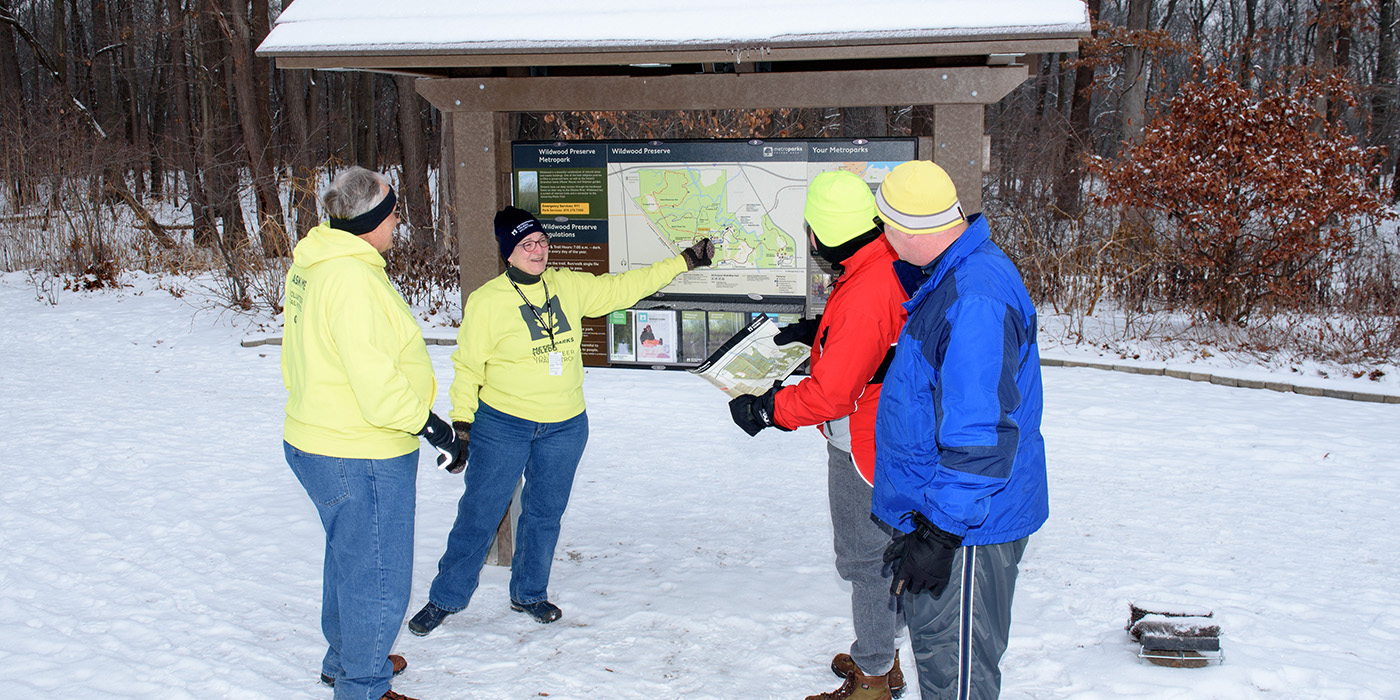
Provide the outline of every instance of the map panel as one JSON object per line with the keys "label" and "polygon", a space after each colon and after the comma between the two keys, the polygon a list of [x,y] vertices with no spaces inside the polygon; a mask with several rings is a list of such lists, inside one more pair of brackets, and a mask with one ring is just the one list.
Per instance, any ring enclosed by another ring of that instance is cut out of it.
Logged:
{"label": "map panel", "polygon": [[802,213],[808,169],[803,161],[747,163],[611,163],[608,167],[610,228],[617,233],[610,251],[614,271],[632,270],[681,251],[702,236],[711,238],[717,247],[713,267],[683,276],[663,291],[669,292],[803,295],[807,253],[802,226]]}
{"label": "map panel", "polygon": [[632,271],[674,255],[704,236],[714,240],[717,254],[713,265],[683,275],[657,295],[685,295],[696,301],[712,298],[790,305],[803,299],[808,312],[816,310],[829,285],[810,253],[802,215],[807,184],[820,172],[846,168],[875,187],[893,166],[916,156],[915,139],[726,139],[669,141],[517,142],[512,145],[515,204],[536,214],[553,240],[550,263],[593,273]]}

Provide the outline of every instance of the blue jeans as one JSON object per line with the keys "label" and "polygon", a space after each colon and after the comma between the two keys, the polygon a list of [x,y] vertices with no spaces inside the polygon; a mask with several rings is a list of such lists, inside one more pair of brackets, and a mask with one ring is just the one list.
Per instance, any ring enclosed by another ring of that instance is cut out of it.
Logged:
{"label": "blue jeans", "polygon": [[575,473],[587,440],[589,424],[585,413],[561,422],[545,423],[523,420],[480,403],[471,431],[468,460],[464,476],[466,488],[459,502],[458,513],[429,593],[429,601],[445,611],[456,612],[466,608],[478,584],[480,572],[500,524],[508,509],[516,484],[523,473],[525,480],[511,569],[510,600],[524,604],[547,600],[548,581],[562,516],[568,502]]}
{"label": "blue jeans", "polygon": [[399,631],[410,599],[418,451],[390,459],[355,459],[331,457],[304,452],[284,442],[286,460],[315,505],[326,533],[323,579],[322,629],[329,646],[322,663],[322,673],[335,678],[334,700],[378,700],[390,689],[393,668],[387,658]]}

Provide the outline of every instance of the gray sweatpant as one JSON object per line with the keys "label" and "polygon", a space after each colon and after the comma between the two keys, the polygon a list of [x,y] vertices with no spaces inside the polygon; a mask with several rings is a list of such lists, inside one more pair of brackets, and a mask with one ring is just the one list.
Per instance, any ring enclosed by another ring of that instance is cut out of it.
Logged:
{"label": "gray sweatpant", "polygon": [[828,444],[829,464],[828,484],[830,509],[833,524],[836,565],[839,575],[852,585],[852,614],[855,636],[849,652],[858,667],[867,675],[883,675],[893,667],[898,632],[903,625],[895,596],[890,595],[891,573],[883,563],[883,553],[891,541],[893,531],[871,515],[873,489],[860,475],[849,452]]}
{"label": "gray sweatpant", "polygon": [[951,578],[941,597],[935,597],[926,591],[918,594],[903,594],[902,599],[916,662],[922,700],[993,700],[998,697],[1001,683],[999,662],[1008,645],[1012,602],[1019,562],[1027,545],[1028,537],[1009,543],[963,547],[955,554]]}

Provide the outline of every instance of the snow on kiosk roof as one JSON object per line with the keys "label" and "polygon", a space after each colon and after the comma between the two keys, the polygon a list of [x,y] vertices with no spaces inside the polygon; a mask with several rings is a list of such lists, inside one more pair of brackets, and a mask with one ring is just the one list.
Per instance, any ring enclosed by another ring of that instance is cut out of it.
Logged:
{"label": "snow on kiosk roof", "polygon": [[[575,55],[561,64],[635,64],[633,53],[673,53],[692,62],[732,61],[744,49],[761,51],[752,58],[769,61],[942,55],[975,47],[947,46],[951,44],[1026,44],[1007,53],[1034,53],[1075,50],[1078,38],[1089,34],[1089,20],[1082,0],[871,0],[855,5],[846,0],[714,0],[698,5],[669,6],[645,0],[579,3],[574,0],[546,0],[502,6],[499,2],[436,0],[298,0],[283,12],[258,53],[278,58],[280,67],[342,67],[389,68],[361,60],[345,66],[311,65],[294,58],[323,57],[456,56],[458,66],[549,65],[518,60],[533,55]],[[441,69],[449,62],[425,62]]]}
{"label": "snow on kiosk roof", "polygon": [[[699,5],[661,4],[651,0],[534,0],[528,3],[473,0],[297,0],[284,11],[257,52],[287,69],[360,70],[420,76],[415,89],[449,119],[456,170],[451,198],[458,211],[492,212],[511,202],[508,112],[933,106],[932,120],[917,128],[920,158],[935,160],[951,174],[967,212],[980,211],[984,110],[1026,80],[1038,54],[1077,51],[1079,39],[1090,34],[1089,18],[1082,0],[711,0]],[[490,216],[468,216],[457,230],[463,296],[500,272]]]}

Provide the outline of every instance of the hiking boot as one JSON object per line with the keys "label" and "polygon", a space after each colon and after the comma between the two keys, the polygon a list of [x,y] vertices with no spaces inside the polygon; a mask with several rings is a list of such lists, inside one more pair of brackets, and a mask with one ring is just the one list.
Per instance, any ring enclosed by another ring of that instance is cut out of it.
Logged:
{"label": "hiking boot", "polygon": [[[391,663],[393,675],[396,676],[402,673],[408,666],[406,659],[403,656],[391,654],[387,658]],[[321,683],[333,688],[336,682],[335,678],[324,673],[320,675]]]}
{"label": "hiking boot", "polygon": [[887,676],[866,676],[857,669],[846,676],[843,684],[835,691],[810,696],[805,700],[891,700],[892,696],[887,681]]}
{"label": "hiking boot", "polygon": [[391,690],[388,690],[379,700],[416,700],[414,699]]}
{"label": "hiking boot", "polygon": [[[898,651],[896,651],[893,664],[889,672],[885,676],[892,698],[900,698],[905,691],[905,681],[899,665]],[[831,669],[836,676],[844,678],[859,670],[849,653],[840,653],[835,656],[831,663]]]}
{"label": "hiking boot", "polygon": [[525,612],[541,624],[547,624],[562,618],[562,612],[560,608],[546,600],[533,603],[519,603],[512,601],[510,605],[511,610],[518,612]]}
{"label": "hiking boot", "polygon": [[408,623],[409,632],[417,636],[425,636],[441,624],[445,618],[454,612],[441,609],[429,601]]}

